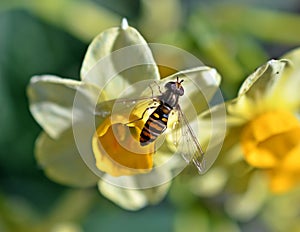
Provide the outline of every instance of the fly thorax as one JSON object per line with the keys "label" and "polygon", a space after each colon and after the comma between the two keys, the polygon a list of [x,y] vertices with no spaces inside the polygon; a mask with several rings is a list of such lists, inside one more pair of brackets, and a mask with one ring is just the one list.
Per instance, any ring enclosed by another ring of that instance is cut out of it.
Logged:
{"label": "fly thorax", "polygon": [[161,95],[160,100],[164,103],[168,105],[173,108],[178,104],[179,95],[178,95],[171,91],[167,91]]}

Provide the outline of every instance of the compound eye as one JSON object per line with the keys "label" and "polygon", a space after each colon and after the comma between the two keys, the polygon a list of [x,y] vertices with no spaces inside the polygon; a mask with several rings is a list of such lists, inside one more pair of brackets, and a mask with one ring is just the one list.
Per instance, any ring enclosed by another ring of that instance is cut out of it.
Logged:
{"label": "compound eye", "polygon": [[171,83],[169,82],[167,82],[164,87],[167,89],[170,89],[171,87]]}
{"label": "compound eye", "polygon": [[178,92],[179,92],[179,95],[182,96],[184,95],[184,89],[181,87]]}
{"label": "compound eye", "polygon": [[176,88],[175,82],[168,82],[165,84],[165,88],[171,90],[175,90]]}

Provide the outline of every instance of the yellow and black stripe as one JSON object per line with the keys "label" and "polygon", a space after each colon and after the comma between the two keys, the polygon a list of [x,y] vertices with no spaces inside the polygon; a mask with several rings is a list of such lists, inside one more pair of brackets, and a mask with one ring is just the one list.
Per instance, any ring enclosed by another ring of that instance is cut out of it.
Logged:
{"label": "yellow and black stripe", "polygon": [[162,104],[157,107],[157,108],[150,116],[148,120],[146,122],[140,135],[140,144],[143,146],[150,144],[152,142],[160,135],[166,130],[167,126],[168,118],[172,108],[166,104]]}

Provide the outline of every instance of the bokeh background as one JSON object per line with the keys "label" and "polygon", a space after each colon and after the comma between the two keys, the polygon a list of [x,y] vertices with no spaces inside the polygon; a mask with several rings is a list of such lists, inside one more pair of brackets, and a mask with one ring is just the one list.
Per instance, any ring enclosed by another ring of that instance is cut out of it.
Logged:
{"label": "bokeh background", "polygon": [[[259,214],[246,220],[237,220],[226,213],[221,202],[231,193],[221,194],[212,198],[195,196],[178,183],[174,184],[165,200],[158,205],[150,206],[136,212],[126,211],[103,197],[96,188],[78,189],[60,185],[49,180],[38,166],[34,156],[34,143],[41,129],[34,120],[29,112],[26,88],[31,76],[39,74],[52,74],[79,80],[79,70],[88,45],[97,34],[107,28],[119,25],[123,17],[127,18],[130,25],[138,29],[148,42],[164,43],[177,46],[195,55],[206,64],[217,68],[224,78],[221,86],[225,99],[230,99],[237,95],[238,88],[246,76],[269,59],[279,57],[285,52],[300,45],[300,2],[296,0],[256,0],[232,1],[162,0],[27,0],[0,0],[0,129],[0,231],[6,232],[29,231],[74,232],[89,231],[145,231],[276,231],[272,225],[262,219]],[[282,212],[282,222],[292,209],[284,205],[287,197],[282,207],[274,209]],[[168,75],[172,70],[161,69],[162,76]]]}

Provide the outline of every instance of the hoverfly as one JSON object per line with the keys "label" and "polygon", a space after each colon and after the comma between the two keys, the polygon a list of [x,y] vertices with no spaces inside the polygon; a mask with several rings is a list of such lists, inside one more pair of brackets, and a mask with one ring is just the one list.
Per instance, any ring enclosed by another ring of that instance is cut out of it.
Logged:
{"label": "hoverfly", "polygon": [[168,119],[170,114],[172,110],[176,109],[178,110],[179,105],[178,103],[179,97],[184,94],[184,90],[181,84],[183,80],[179,81],[178,76],[176,82],[167,82],[165,85],[165,92],[159,92],[162,94],[157,97],[158,105],[153,113],[149,117],[144,126],[140,134],[140,144],[143,146],[147,145],[152,142],[167,129]]}
{"label": "hoverfly", "polygon": [[[155,82],[158,86],[159,94],[153,97],[153,91],[151,85],[152,97],[143,97],[135,99],[124,98],[118,99],[113,104],[133,104],[135,105],[140,101],[150,100],[155,103],[144,110],[140,118],[133,121],[128,122],[128,124],[144,119],[146,114],[150,109],[154,110],[148,117],[139,135],[139,141],[141,146],[145,146],[156,141],[158,137],[162,135],[168,127],[169,116],[170,116],[172,112],[177,112],[178,118],[176,125],[181,131],[180,141],[175,141],[178,146],[178,151],[185,161],[188,163],[192,161],[200,173],[204,172],[205,166],[204,152],[196,136],[180,106],[179,102],[179,98],[184,95],[184,89],[182,85],[183,81],[177,77],[176,81],[169,81],[164,85],[165,91],[161,91],[160,86]],[[185,145],[185,149],[180,149]]]}

